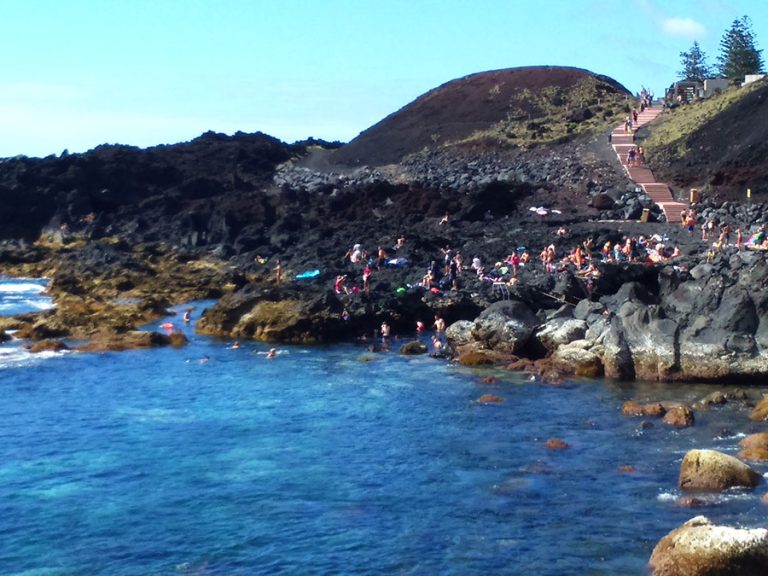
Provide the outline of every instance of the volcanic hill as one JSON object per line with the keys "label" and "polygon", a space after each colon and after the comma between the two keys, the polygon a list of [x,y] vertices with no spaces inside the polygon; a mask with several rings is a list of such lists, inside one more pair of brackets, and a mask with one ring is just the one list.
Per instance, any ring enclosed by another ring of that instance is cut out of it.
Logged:
{"label": "volcanic hill", "polygon": [[335,162],[351,166],[368,165],[379,166],[398,162],[408,155],[425,150],[486,140],[493,146],[523,146],[567,140],[576,135],[603,130],[621,121],[620,113],[627,113],[627,98],[632,95],[615,80],[577,68],[540,66],[507,69],[478,73],[451,81],[428,92],[363,132],[335,154]]}

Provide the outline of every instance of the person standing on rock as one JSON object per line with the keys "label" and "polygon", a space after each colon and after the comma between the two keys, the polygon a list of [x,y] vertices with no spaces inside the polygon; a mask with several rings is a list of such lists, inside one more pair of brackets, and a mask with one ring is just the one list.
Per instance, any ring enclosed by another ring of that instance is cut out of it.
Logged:
{"label": "person standing on rock", "polygon": [[369,264],[366,264],[365,268],[363,272],[363,289],[366,294],[369,294],[370,286],[370,278],[372,274],[372,270]]}
{"label": "person standing on rock", "polygon": [[433,325],[435,329],[435,331],[438,335],[442,334],[445,330],[446,326],[444,319],[438,315],[435,315],[435,320]]}
{"label": "person standing on rock", "polygon": [[731,228],[729,224],[728,223],[724,223],[721,230],[722,230],[722,234],[724,238],[725,244],[726,245],[730,245],[731,233]]}
{"label": "person standing on rock", "polygon": [[449,263],[448,278],[451,290],[456,291],[458,290],[457,280],[458,274],[458,267],[455,257]]}
{"label": "person standing on rock", "polygon": [[273,271],[275,275],[275,282],[276,286],[280,287],[282,280],[282,271],[281,262],[279,258],[276,261],[276,265],[273,270]]}

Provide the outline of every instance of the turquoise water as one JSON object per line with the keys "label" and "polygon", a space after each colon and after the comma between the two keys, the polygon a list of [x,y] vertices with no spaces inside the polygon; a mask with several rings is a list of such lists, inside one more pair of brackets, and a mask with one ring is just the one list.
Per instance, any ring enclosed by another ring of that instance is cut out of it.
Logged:
{"label": "turquoise water", "polygon": [[[248,343],[233,351],[226,342],[196,336],[184,326],[193,341],[186,348],[99,354],[64,353],[38,358],[20,355],[0,369],[0,573],[33,575],[260,574],[643,574],[652,546],[667,532],[698,513],[729,524],[757,525],[764,522],[766,508],[758,501],[766,488],[714,497],[708,507],[693,509],[678,506],[675,486],[681,458],[687,449],[710,447],[734,453],[741,434],[766,428],[748,421],[746,409],[728,405],[700,416],[696,428],[674,431],[661,423],[642,431],[639,420],[622,417],[620,404],[628,398],[696,400],[711,388],[647,385],[618,386],[591,379],[550,387],[520,375],[463,369],[428,357],[407,357],[394,353],[369,354],[360,346],[284,347],[273,361],[264,357],[265,345]],[[571,444],[566,451],[549,451],[543,443],[556,436]],[[502,405],[481,405],[475,401],[488,392],[504,398]],[[632,474],[617,471],[623,464],[636,467]],[[491,385],[481,380],[491,374],[499,379]],[[738,435],[722,437],[724,427]]]}

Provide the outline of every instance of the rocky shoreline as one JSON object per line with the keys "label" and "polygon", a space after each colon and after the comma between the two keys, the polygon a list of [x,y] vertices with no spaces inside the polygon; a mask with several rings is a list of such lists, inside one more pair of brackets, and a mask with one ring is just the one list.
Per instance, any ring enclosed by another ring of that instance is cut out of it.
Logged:
{"label": "rocky shoreline", "polygon": [[[413,335],[417,319],[430,327],[436,314],[448,323],[447,343],[459,361],[500,363],[556,379],[574,375],[669,381],[754,382],[768,374],[768,265],[763,250],[745,248],[749,234],[768,222],[768,211],[760,204],[698,204],[696,229],[691,233],[676,223],[626,221],[648,204],[606,154],[607,144],[596,137],[561,149],[485,154],[473,149],[412,156],[398,166],[323,174],[300,164],[311,164],[315,146],[300,150],[289,162],[250,163],[262,169],[225,194],[205,199],[206,220],[198,197],[181,202],[163,187],[137,207],[132,201],[74,219],[68,216],[93,207],[93,193],[59,195],[35,243],[23,238],[0,241],[0,273],[49,277],[56,308],[34,316],[2,321],[33,340],[124,333],[165,313],[169,306],[200,298],[221,299],[203,315],[197,327],[200,334],[281,342],[320,343],[368,337],[385,321],[401,336]],[[663,243],[669,253],[652,261],[644,255],[631,262],[602,262],[601,247],[643,237],[650,244]],[[456,289],[436,283],[432,291],[419,286],[432,261],[442,274],[445,246],[464,257]],[[734,231],[729,245],[716,250],[700,239],[699,224],[711,220]],[[222,142],[244,158],[243,147],[256,145],[255,153],[283,159],[274,142],[237,136]],[[363,261],[354,265],[344,253],[356,244],[368,250],[372,267],[368,293],[362,290]],[[594,269],[589,275],[561,259],[587,242]],[[513,278],[505,258],[525,247],[533,259]],[[538,259],[539,251],[552,244],[558,257],[554,271],[546,272]],[[172,217],[148,219],[143,204],[159,214],[178,209]],[[180,176],[178,187],[186,190],[200,175]],[[275,287],[273,267],[279,258],[284,282]],[[189,144],[192,149],[222,140],[208,136]],[[349,292],[334,291],[334,281],[344,274]],[[484,262],[482,277],[468,266],[476,256]],[[99,171],[104,174],[115,171],[111,152]],[[744,247],[735,247],[735,229],[744,228]],[[53,164],[80,162],[66,157],[48,160]],[[311,270],[319,271],[310,279],[296,279]],[[379,267],[378,248],[386,254]],[[221,153],[209,157],[215,166]]]}

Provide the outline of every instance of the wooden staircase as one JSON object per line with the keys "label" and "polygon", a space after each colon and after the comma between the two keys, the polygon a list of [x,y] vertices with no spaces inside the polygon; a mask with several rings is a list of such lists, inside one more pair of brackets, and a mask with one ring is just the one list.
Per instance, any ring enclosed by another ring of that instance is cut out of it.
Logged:
{"label": "wooden staircase", "polygon": [[[627,153],[634,145],[634,135],[630,133],[625,133],[625,127],[623,122],[611,132],[611,144],[618,157],[619,161],[625,169],[630,179],[643,189],[646,194],[662,209],[668,223],[679,222],[680,213],[688,208],[687,204],[675,200],[668,185],[663,183],[656,182],[652,171],[644,165],[628,166],[627,161]],[[642,112],[638,114],[638,121],[632,125],[634,131],[655,119],[662,112],[662,108],[647,108]]]}

